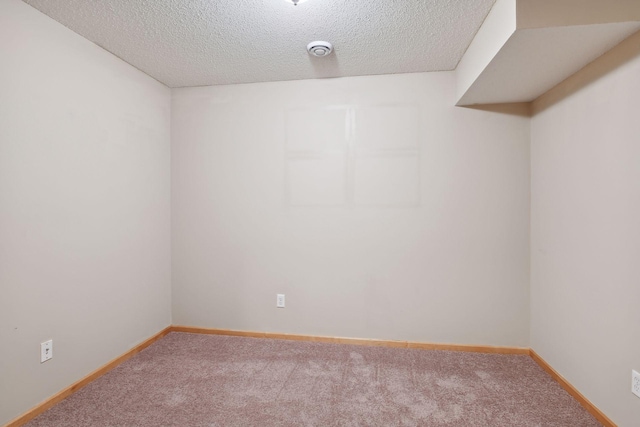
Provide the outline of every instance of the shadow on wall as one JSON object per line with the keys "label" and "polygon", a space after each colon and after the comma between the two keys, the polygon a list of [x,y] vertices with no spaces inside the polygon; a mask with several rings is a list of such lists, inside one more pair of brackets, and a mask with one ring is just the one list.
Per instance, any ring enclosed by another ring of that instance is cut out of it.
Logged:
{"label": "shadow on wall", "polygon": [[582,71],[571,76],[548,91],[533,102],[532,111],[534,116],[584,88],[611,72],[636,58],[640,57],[640,31],[625,40],[616,47],[586,66]]}
{"label": "shadow on wall", "polygon": [[517,116],[524,117],[531,117],[532,113],[532,102],[525,102],[523,103],[515,103],[493,104],[472,105],[466,106],[460,106],[463,108],[467,108],[477,110],[497,113],[501,114]]}

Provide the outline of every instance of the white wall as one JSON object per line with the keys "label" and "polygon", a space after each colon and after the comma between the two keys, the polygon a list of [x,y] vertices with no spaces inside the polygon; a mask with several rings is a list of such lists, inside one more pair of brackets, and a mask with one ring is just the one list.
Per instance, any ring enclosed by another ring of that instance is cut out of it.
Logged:
{"label": "white wall", "polygon": [[[169,136],[170,93],[169,89],[18,0],[0,0],[0,425],[20,414],[170,324],[170,153]],[[39,343],[52,337],[54,344],[54,359],[39,364]]]}
{"label": "white wall", "polygon": [[536,114],[532,121],[532,208],[531,241],[532,271],[531,294],[531,344],[534,349],[616,423],[621,426],[637,426],[640,419],[640,400],[630,393],[631,369],[640,369],[640,224],[640,32],[554,89],[535,103]]}
{"label": "white wall", "polygon": [[[446,72],[178,89],[173,91],[172,116],[172,205],[173,319],[175,324],[247,330],[420,341],[528,346],[529,283],[529,117],[455,108],[455,74]],[[279,292],[287,294],[287,308],[277,310],[274,299]]]}

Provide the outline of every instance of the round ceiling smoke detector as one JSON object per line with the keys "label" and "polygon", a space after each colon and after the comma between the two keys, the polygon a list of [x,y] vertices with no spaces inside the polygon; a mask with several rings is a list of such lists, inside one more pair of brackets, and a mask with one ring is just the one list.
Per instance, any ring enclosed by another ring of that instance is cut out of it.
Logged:
{"label": "round ceiling smoke detector", "polygon": [[323,41],[315,41],[307,44],[307,49],[310,54],[317,57],[323,57],[329,55],[333,50],[331,43]]}

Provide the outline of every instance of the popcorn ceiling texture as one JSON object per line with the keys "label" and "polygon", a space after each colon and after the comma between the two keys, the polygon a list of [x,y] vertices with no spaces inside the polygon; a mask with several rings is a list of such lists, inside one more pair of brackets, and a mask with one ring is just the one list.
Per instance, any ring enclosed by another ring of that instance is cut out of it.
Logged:
{"label": "popcorn ceiling texture", "polygon": [[[73,0],[23,0],[29,4],[170,87],[196,86],[347,76],[454,70],[495,0],[314,0],[295,6],[284,0],[109,0],[99,1]],[[306,53],[306,44],[315,40],[326,40],[334,45],[335,53],[326,58],[313,58]]]}

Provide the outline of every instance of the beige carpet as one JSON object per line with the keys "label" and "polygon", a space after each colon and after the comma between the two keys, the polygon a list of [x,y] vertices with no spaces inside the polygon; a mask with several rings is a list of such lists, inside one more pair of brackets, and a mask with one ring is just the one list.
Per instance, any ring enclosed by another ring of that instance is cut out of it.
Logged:
{"label": "beige carpet", "polygon": [[30,422],[27,426],[209,426],[501,426],[588,427],[601,425],[555,382],[528,356],[483,354],[355,346],[179,333],[172,333]]}

